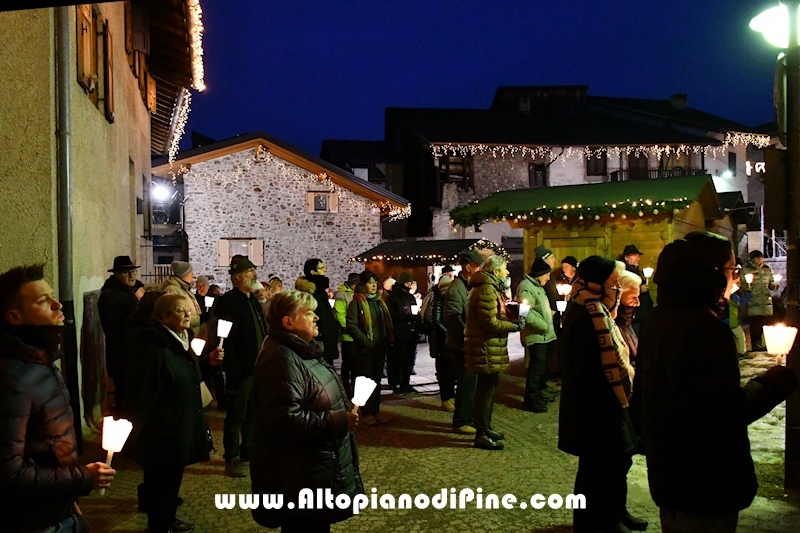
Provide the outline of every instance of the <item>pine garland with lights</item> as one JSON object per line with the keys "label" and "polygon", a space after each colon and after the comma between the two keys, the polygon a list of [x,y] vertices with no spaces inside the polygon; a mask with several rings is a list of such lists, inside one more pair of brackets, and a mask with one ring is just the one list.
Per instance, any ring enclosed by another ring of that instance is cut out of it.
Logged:
{"label": "pine garland with lights", "polygon": [[483,222],[500,222],[529,221],[533,224],[542,223],[550,224],[556,221],[579,220],[599,220],[604,217],[625,219],[629,216],[634,217],[642,217],[646,214],[658,215],[689,208],[691,203],[687,197],[655,202],[649,199],[631,200],[627,199],[596,206],[566,205],[551,207],[543,206],[537,209],[521,211],[511,211],[498,207],[484,209],[478,213],[464,213],[471,205],[454,208],[450,214],[453,224],[464,227],[480,227]]}

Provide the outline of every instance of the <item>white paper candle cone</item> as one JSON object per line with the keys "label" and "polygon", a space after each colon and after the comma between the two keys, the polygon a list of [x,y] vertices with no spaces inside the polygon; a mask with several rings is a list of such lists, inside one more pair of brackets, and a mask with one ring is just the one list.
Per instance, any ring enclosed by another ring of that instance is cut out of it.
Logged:
{"label": "white paper candle cone", "polygon": [[643,271],[645,278],[649,279],[653,275],[654,271],[655,270],[651,267],[647,267],[643,269]]}
{"label": "white paper candle cone", "polygon": [[[125,419],[114,420],[112,416],[108,416],[103,418],[102,443],[102,447],[108,452],[106,463],[110,467],[114,452],[120,452],[133,428],[131,422]],[[99,491],[100,495],[105,495],[105,489]]]}
{"label": "white paper candle cone", "polygon": [[328,299],[328,302],[331,308],[333,308],[335,304],[335,299]]}
{"label": "white paper candle cone", "polygon": [[766,342],[767,351],[771,354],[778,355],[785,355],[790,352],[795,340],[797,333],[797,328],[789,327],[781,323],[773,326],[764,326],[763,331]]}
{"label": "white paper candle cone", "polygon": [[782,275],[778,274],[775,274],[773,277],[775,283],[779,283],[783,278],[782,279]]}
{"label": "white paper candle cone", "polygon": [[567,302],[562,300],[558,300],[560,301],[556,301],[556,306],[558,311],[563,313],[566,309],[567,306]]}
{"label": "white paper candle cone", "polygon": [[354,395],[351,402],[356,406],[364,406],[375,389],[377,385],[375,381],[365,376],[358,376],[355,382]]}
{"label": "white paper candle cone", "polygon": [[197,338],[193,338],[190,344],[192,350],[197,356],[201,355],[203,350],[206,343],[205,339]]}
{"label": "white paper candle cone", "polygon": [[420,308],[420,306],[418,305],[412,305],[411,307],[411,311],[413,315],[418,315]]}
{"label": "white paper candle cone", "polygon": [[752,284],[753,280],[753,276],[754,277],[752,273],[749,273],[744,276],[745,280],[748,284]]}
{"label": "white paper candle cone", "polygon": [[217,336],[223,338],[227,338],[233,325],[232,322],[220,319],[217,326]]}
{"label": "white paper candle cone", "polygon": [[557,284],[556,287],[557,291],[559,295],[564,296],[570,294],[572,287],[570,284],[563,283],[561,284]]}
{"label": "white paper candle cone", "polygon": [[206,309],[210,309],[213,305],[215,300],[215,298],[211,296],[205,296],[204,299],[205,301],[205,305]]}
{"label": "white paper candle cone", "polygon": [[522,318],[528,317],[527,316],[530,310],[531,306],[525,302],[519,304],[519,316]]}

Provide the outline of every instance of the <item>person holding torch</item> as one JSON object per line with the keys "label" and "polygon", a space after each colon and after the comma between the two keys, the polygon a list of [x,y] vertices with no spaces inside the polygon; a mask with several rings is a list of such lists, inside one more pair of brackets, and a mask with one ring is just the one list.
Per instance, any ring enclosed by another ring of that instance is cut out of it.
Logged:
{"label": "person holding torch", "polygon": [[252,511],[255,522],[270,528],[280,527],[283,532],[330,532],[330,524],[347,519],[352,515],[352,506],[312,510],[298,508],[298,495],[302,489],[328,489],[337,502],[339,495],[345,494],[351,499],[364,491],[358,467],[358,451],[352,431],[357,425],[359,418],[347,396],[342,382],[332,366],[324,358],[324,346],[315,339],[318,335],[317,301],[310,293],[289,289],[274,295],[267,313],[269,332],[256,361],[251,399],[255,416],[254,434],[250,465],[253,494],[283,494],[285,504],[279,509],[256,508]]}

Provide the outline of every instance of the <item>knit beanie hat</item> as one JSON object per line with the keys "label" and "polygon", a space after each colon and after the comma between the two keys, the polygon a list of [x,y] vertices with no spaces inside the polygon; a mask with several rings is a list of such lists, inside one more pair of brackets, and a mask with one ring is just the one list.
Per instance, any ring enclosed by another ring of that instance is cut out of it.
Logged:
{"label": "knit beanie hat", "polygon": [[404,285],[405,283],[414,281],[412,276],[408,273],[404,271],[403,270],[398,277],[397,281],[400,285]]}
{"label": "knit beanie hat", "polygon": [[181,278],[185,277],[188,274],[193,271],[192,267],[189,262],[179,261],[172,261],[171,266],[172,271],[174,276]]}
{"label": "knit beanie hat", "polygon": [[552,250],[549,249],[542,245],[541,245],[537,247],[536,246],[535,251],[536,257],[545,260],[553,254]]}
{"label": "knit beanie hat", "polygon": [[360,284],[364,285],[368,283],[372,279],[378,280],[378,276],[370,270],[364,270],[359,276]]}
{"label": "knit beanie hat", "polygon": [[573,256],[567,256],[562,260],[562,264],[568,264],[572,266],[573,268],[577,268],[578,264],[578,263],[577,259]]}
{"label": "knit beanie hat", "polygon": [[530,271],[530,275],[535,278],[537,278],[551,272],[552,268],[542,259],[537,257],[534,261],[531,267]]}
{"label": "knit beanie hat", "polygon": [[198,277],[196,281],[197,284],[205,283],[207,285],[211,284],[207,276],[203,275],[202,275]]}
{"label": "knit beanie hat", "polygon": [[577,269],[578,275],[583,281],[594,283],[601,285],[611,276],[615,268],[615,261],[606,258],[598,255],[593,255],[581,261]]}

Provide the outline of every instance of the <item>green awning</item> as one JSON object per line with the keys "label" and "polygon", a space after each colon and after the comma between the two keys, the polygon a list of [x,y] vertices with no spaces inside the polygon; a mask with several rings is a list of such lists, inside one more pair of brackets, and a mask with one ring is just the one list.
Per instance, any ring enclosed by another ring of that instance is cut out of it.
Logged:
{"label": "green awning", "polygon": [[451,211],[451,220],[461,227],[477,226],[487,221],[516,220],[527,220],[531,217],[544,219],[580,217],[581,220],[588,217],[613,216],[618,213],[638,214],[666,212],[670,210],[687,208],[709,186],[716,196],[711,175],[692,176],[594,184],[561,186],[529,189],[500,191],[466,206],[456,208]]}

